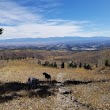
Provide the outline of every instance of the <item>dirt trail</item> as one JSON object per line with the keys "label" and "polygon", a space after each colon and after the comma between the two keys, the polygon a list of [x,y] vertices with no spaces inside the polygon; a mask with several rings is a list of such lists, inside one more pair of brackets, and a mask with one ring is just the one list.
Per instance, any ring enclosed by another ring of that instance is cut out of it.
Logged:
{"label": "dirt trail", "polygon": [[57,94],[56,110],[96,110],[94,109],[89,109],[88,107],[84,106],[80,103],[77,101],[76,100],[74,96],[73,97],[70,91],[72,91],[65,87],[61,87],[59,88],[60,90]]}
{"label": "dirt trail", "polygon": [[[102,109],[93,108],[91,105],[87,104],[89,105],[85,104],[84,104],[78,101],[75,97],[76,96],[73,96],[72,92],[73,91],[63,85],[62,83],[61,83],[57,85],[58,89],[57,97],[57,101],[55,102],[56,104],[55,110],[104,110]],[[63,76],[61,73],[59,73],[57,79],[58,81],[62,82]]]}

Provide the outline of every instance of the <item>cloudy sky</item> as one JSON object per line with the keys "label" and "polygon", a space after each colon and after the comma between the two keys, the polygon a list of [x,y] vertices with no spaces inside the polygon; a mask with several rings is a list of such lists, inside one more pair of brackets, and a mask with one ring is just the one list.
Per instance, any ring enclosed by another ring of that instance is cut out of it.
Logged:
{"label": "cloudy sky", "polygon": [[110,37],[110,0],[0,0],[0,28],[4,28],[4,32],[1,36],[0,34],[0,39],[14,38],[18,38],[45,37],[54,37],[75,36],[81,36],[85,37],[96,36],[106,36]]}

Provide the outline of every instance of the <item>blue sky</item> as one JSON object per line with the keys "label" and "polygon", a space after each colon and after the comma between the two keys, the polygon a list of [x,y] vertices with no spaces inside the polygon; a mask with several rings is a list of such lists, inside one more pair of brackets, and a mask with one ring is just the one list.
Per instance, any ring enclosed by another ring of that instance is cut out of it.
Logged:
{"label": "blue sky", "polygon": [[110,12],[109,14],[110,8],[110,0],[0,0],[0,28],[4,28],[4,32],[1,36],[0,34],[0,39],[13,38],[27,38],[34,37],[32,38],[39,37],[53,37],[76,36],[88,37],[95,36],[106,36],[110,37]]}

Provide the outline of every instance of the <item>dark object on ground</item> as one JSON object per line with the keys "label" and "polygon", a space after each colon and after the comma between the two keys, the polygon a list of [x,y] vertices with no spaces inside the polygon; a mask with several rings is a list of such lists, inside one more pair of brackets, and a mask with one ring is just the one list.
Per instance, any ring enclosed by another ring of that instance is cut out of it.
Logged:
{"label": "dark object on ground", "polygon": [[39,84],[39,80],[35,78],[31,77],[29,77],[27,83],[30,89],[31,88],[36,88]]}
{"label": "dark object on ground", "polygon": [[45,79],[51,79],[51,76],[48,74],[44,72],[43,75],[45,75]]}

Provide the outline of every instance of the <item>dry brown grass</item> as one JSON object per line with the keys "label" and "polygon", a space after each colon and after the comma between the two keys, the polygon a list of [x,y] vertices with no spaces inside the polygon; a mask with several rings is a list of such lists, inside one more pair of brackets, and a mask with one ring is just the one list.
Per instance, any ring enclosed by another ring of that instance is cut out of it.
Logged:
{"label": "dry brown grass", "polygon": [[110,108],[110,92],[109,94],[110,88],[110,82],[104,82],[106,83],[102,82],[104,83],[99,82],[101,83],[93,83],[85,85],[75,85],[73,88],[73,86],[69,88],[72,88],[74,92],[73,93],[73,94],[79,102],[83,104],[92,106],[94,108],[100,109],[98,108],[105,110],[109,110]]}
{"label": "dry brown grass", "polygon": [[[25,60],[17,61],[19,60],[15,60],[11,61],[2,63],[4,62],[2,61],[1,63],[4,64],[0,67],[0,81],[3,82],[10,82],[14,81],[19,82],[23,82],[25,83],[27,81],[28,77],[32,76],[37,78],[41,80],[45,80],[43,75],[41,74],[44,72],[45,72],[49,73],[52,77],[53,80],[57,80],[59,74],[59,72],[61,76],[63,81],[67,80],[86,81],[93,81],[92,83],[84,84],[72,85],[67,86],[74,91],[73,92],[71,95],[75,97],[80,103],[89,105],[94,108],[100,108],[103,110],[109,110],[110,106],[110,92],[109,94],[110,88],[110,82],[98,82],[98,81],[110,79],[110,74],[109,70],[108,73],[104,74],[97,74],[96,75],[95,70],[89,71],[82,69],[72,69],[64,68],[66,69],[44,67],[37,65],[37,60]],[[23,95],[23,97],[15,98],[14,99],[7,102],[1,103],[0,104],[0,110],[58,110],[60,109],[55,109],[57,106],[56,101],[57,103],[57,99],[56,95],[49,96],[45,98],[38,97],[34,96],[30,98],[28,92],[24,90],[20,90],[22,91],[15,92],[15,91],[3,94],[2,96],[5,95],[9,95],[13,93],[17,93],[18,94]],[[65,108],[65,110],[75,110],[75,108]],[[84,110],[82,109],[77,109],[80,110]],[[61,110],[63,110],[62,107]]]}

